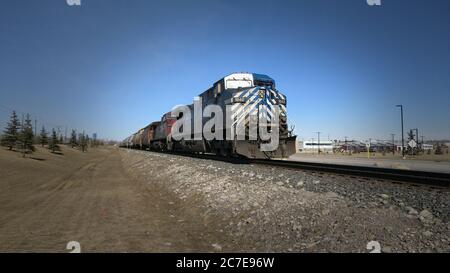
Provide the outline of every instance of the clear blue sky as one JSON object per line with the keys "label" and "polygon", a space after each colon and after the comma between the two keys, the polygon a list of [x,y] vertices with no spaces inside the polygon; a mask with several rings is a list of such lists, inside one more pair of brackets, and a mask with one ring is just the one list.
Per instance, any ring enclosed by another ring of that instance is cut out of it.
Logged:
{"label": "clear blue sky", "polygon": [[324,140],[330,135],[332,139],[347,137],[362,139],[372,138],[389,139],[391,133],[399,134],[399,112],[395,105],[402,102],[405,106],[405,129],[418,128],[426,138],[450,138],[450,0],[410,0],[382,1],[382,6],[368,6],[365,0],[220,1],[210,0],[171,1],[127,0],[82,0],[79,7],[67,5],[65,0],[0,0],[0,123],[3,127],[11,109],[31,113],[50,126],[61,125],[98,133],[99,137],[121,139],[154,120],[159,120],[162,113],[169,111],[174,105],[191,103],[194,96],[207,89],[213,82],[234,71],[246,71],[267,74],[276,79],[278,88],[287,95],[289,116],[301,138],[309,139],[316,136],[315,131],[322,131]]}

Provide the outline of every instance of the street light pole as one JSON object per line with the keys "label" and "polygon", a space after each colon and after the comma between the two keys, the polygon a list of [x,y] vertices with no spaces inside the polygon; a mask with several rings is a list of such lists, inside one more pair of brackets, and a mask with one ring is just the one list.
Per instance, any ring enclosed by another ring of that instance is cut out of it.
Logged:
{"label": "street light pole", "polygon": [[402,138],[402,157],[405,158],[405,154],[404,149],[405,149],[404,144],[404,127],[403,110],[403,105],[396,105],[396,107],[400,107],[401,113],[401,122]]}
{"label": "street light pole", "polygon": [[395,134],[392,133],[391,135],[392,137],[392,150],[393,148],[392,152],[394,156],[395,154],[395,137],[394,139],[395,135]]}
{"label": "street light pole", "polygon": [[318,136],[318,153],[320,156],[320,133],[322,132],[317,132]]}
{"label": "street light pole", "polygon": [[418,155],[419,153],[419,138],[418,129],[416,128],[417,129],[412,129],[416,131],[416,151]]}

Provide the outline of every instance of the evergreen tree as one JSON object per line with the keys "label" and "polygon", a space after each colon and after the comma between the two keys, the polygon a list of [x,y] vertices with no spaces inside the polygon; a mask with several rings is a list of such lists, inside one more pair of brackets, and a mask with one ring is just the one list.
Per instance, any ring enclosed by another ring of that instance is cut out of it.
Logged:
{"label": "evergreen tree", "polygon": [[17,145],[19,138],[19,134],[18,132],[20,125],[17,115],[15,111],[13,111],[11,117],[10,121],[8,122],[7,126],[4,131],[4,134],[2,138],[1,143],[3,146],[9,147],[9,150],[11,150]]}
{"label": "evergreen tree", "polygon": [[31,152],[34,151],[33,141],[34,137],[33,129],[32,125],[32,121],[29,114],[27,114],[25,120],[23,125],[22,123],[21,137],[22,147],[24,155],[25,157],[25,153]]}
{"label": "evergreen tree", "polygon": [[64,142],[62,134],[61,133],[59,140],[59,144],[64,144]]}
{"label": "evergreen tree", "polygon": [[84,153],[87,149],[87,144],[88,140],[86,135],[84,133],[81,135],[80,142],[81,149]]}
{"label": "evergreen tree", "polygon": [[51,140],[49,145],[49,149],[54,153],[54,152],[59,150],[59,146],[57,145],[58,141],[57,134],[55,130],[53,128],[52,130],[52,135]]}
{"label": "evergreen tree", "polygon": [[442,147],[439,142],[438,144],[437,142],[435,152],[436,155],[440,155],[443,154]]}
{"label": "evergreen tree", "polygon": [[48,144],[48,138],[47,133],[44,126],[43,125],[40,135],[40,142],[42,146],[43,147]]}
{"label": "evergreen tree", "polygon": [[74,130],[72,130],[71,135],[70,143],[72,148],[73,148],[79,144],[77,144],[77,140],[76,131]]}

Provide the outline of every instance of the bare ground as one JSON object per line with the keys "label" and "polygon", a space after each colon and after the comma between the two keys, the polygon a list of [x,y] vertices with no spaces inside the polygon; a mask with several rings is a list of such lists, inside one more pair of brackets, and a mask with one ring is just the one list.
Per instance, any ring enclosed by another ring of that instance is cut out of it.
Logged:
{"label": "bare ground", "polygon": [[146,184],[141,181],[130,178],[122,165],[121,156],[118,149],[98,149],[83,153],[65,147],[63,155],[55,155],[41,149],[35,156],[41,160],[23,159],[20,154],[2,150],[0,154],[0,252],[67,252],[66,245],[69,241],[79,241],[83,252],[109,251],[130,252],[157,252],[214,250],[211,246],[216,240],[223,239],[223,235],[214,231],[211,226],[206,226],[196,208],[187,208],[179,203],[174,194],[155,184]]}

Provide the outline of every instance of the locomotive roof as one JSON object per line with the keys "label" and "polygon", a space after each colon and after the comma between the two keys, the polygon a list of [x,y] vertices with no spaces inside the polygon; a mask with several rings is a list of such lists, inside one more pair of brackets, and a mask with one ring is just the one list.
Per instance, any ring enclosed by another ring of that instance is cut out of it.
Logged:
{"label": "locomotive roof", "polygon": [[232,78],[236,77],[239,78],[243,77],[247,77],[253,80],[256,80],[270,82],[275,82],[274,79],[273,79],[267,75],[263,74],[254,73],[244,72],[234,72],[215,82],[216,83],[221,81],[227,78]]}

